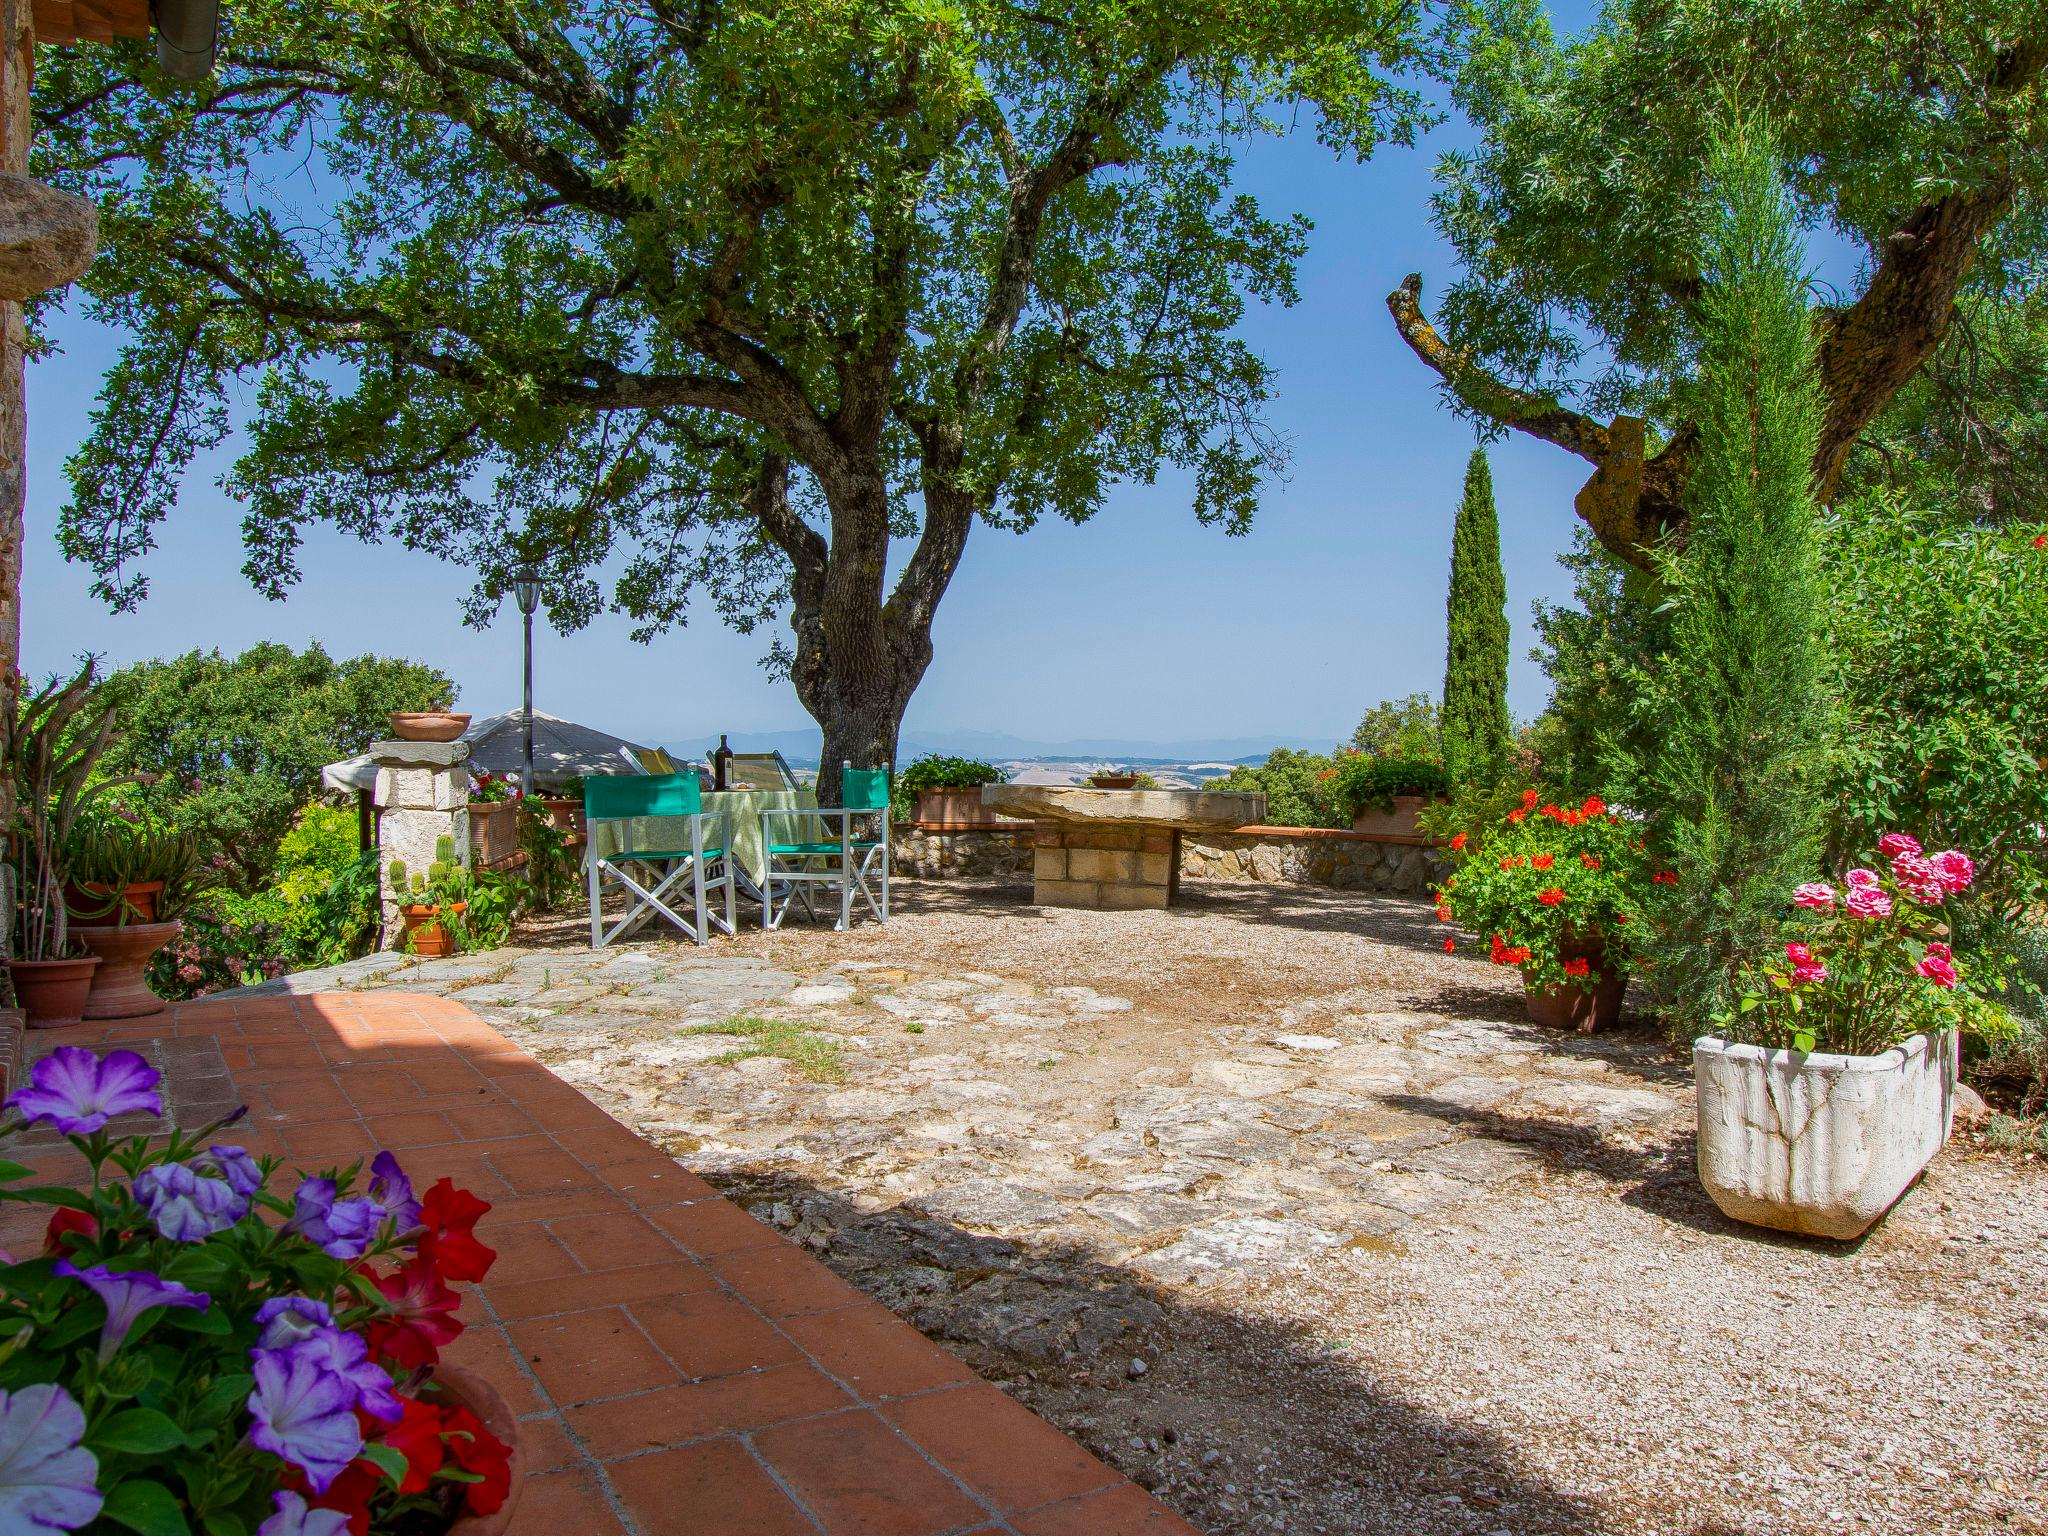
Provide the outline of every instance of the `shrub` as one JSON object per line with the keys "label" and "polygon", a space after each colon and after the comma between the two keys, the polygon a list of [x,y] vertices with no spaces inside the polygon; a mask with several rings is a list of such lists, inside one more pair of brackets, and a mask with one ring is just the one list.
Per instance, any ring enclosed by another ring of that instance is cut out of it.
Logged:
{"label": "shrub", "polygon": [[1506,591],[1490,471],[1484,451],[1476,448],[1468,461],[1463,496],[1456,518],[1447,603],[1447,654],[1441,718],[1441,755],[1452,780],[1460,782],[1498,781],[1506,767],[1513,736],[1507,700],[1510,630],[1506,614]]}
{"label": "shrub", "polygon": [[1378,757],[1348,753],[1339,755],[1327,783],[1331,804],[1344,824],[1366,811],[1389,812],[1397,795],[1437,798],[1447,793],[1452,782],[1444,766],[1427,760]]}
{"label": "shrub", "polygon": [[892,800],[892,815],[895,820],[908,820],[913,813],[918,792],[931,789],[968,789],[1006,782],[1009,775],[1002,768],[981,760],[935,754],[921,756],[897,775]]}
{"label": "shrub", "polygon": [[1365,713],[1351,738],[1350,746],[1369,755],[1433,761],[1441,761],[1440,725],[1437,703],[1429,693],[1416,692],[1397,700],[1384,700]]}
{"label": "shrub", "polygon": [[1338,812],[1331,798],[1331,779],[1335,766],[1330,756],[1276,747],[1261,766],[1241,765],[1202,787],[1214,791],[1261,793],[1267,796],[1266,824],[1278,826],[1344,827],[1351,818]]}

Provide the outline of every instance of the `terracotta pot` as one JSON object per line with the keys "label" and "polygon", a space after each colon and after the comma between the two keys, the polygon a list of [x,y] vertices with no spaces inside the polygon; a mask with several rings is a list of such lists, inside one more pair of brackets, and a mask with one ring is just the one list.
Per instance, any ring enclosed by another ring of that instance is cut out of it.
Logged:
{"label": "terracotta pot", "polygon": [[425,712],[389,712],[389,727],[398,740],[426,742],[451,742],[459,739],[471,720],[470,714],[442,711]]}
{"label": "terracotta pot", "polygon": [[1419,824],[1420,814],[1433,802],[1430,797],[1415,795],[1394,795],[1389,811],[1363,810],[1354,817],[1351,830],[1370,836],[1420,841],[1425,840]]}
{"label": "terracotta pot", "polygon": [[155,953],[175,939],[183,927],[180,921],[73,926],[69,932],[102,961],[93,979],[82,1017],[91,1020],[143,1017],[164,1011],[166,1003],[148,988],[145,978],[148,963]]}
{"label": "terracotta pot", "polygon": [[1628,979],[1625,971],[1608,973],[1604,941],[1563,945],[1560,952],[1565,959],[1583,958],[1602,979],[1593,987],[1565,986],[1538,988],[1525,983],[1525,1008],[1532,1022],[1543,1026],[1589,1033],[1613,1026],[1620,1018]]}
{"label": "terracotta pot", "polygon": [[919,827],[935,831],[973,830],[1000,827],[1018,828],[1029,825],[999,815],[983,802],[980,787],[943,787],[918,790],[912,822]]}
{"label": "terracotta pot", "polygon": [[97,955],[79,958],[52,960],[9,960],[8,966],[17,1000],[23,1009],[28,1028],[57,1028],[81,1023],[94,974],[101,963]]}
{"label": "terracotta pot", "polygon": [[158,899],[166,884],[162,879],[129,883],[123,889],[120,904],[109,909],[108,902],[110,887],[104,883],[86,882],[65,887],[66,911],[76,925],[112,926],[127,923],[151,924],[157,921]]}
{"label": "terracotta pot", "polygon": [[583,802],[578,798],[542,798],[539,803],[545,810],[554,828],[569,842],[580,842],[587,836]]}
{"label": "terracotta pot", "polygon": [[518,852],[518,801],[506,800],[486,803],[471,802],[468,806],[472,865],[483,868],[495,868]]}
{"label": "terracotta pot", "polygon": [[505,1498],[499,1509],[488,1515],[459,1514],[449,1527],[449,1536],[500,1536],[509,1528],[522,1489],[525,1470],[519,1420],[506,1399],[489,1381],[467,1368],[443,1361],[434,1368],[433,1378],[446,1396],[472,1411],[490,1433],[509,1447],[509,1478]]}
{"label": "terracotta pot", "polygon": [[1136,775],[1097,774],[1090,777],[1088,782],[1091,787],[1102,789],[1130,789],[1135,787],[1137,780]]}
{"label": "terracotta pot", "polygon": [[[407,905],[400,908],[407,936],[409,950],[423,958],[445,958],[455,953],[453,933],[437,919],[442,910],[441,906]],[[466,912],[466,903],[453,903],[449,910],[458,915]]]}

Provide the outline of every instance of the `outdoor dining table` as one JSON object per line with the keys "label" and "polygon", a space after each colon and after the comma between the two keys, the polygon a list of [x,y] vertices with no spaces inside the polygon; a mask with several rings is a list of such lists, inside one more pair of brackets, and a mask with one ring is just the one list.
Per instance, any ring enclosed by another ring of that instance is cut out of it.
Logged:
{"label": "outdoor dining table", "polygon": [[[706,791],[702,797],[706,841],[711,843],[721,837],[720,813],[729,814],[731,849],[736,869],[745,877],[741,886],[757,899],[767,865],[762,823],[763,811],[817,809],[815,789],[803,788],[794,790],[742,790]],[[614,857],[630,849],[657,851],[687,850],[691,845],[688,817],[648,817],[623,821],[590,823],[587,858]],[[775,830],[778,838],[799,829],[801,822],[779,821]],[[824,833],[806,831],[803,838],[822,837]]]}

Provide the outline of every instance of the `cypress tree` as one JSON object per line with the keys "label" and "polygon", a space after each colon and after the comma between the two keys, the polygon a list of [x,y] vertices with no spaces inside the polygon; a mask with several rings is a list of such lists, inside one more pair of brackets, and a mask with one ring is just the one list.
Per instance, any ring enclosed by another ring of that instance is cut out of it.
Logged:
{"label": "cypress tree", "polygon": [[1650,975],[1678,1032],[1709,1030],[1730,1004],[1735,971],[1769,938],[1795,884],[1810,877],[1818,861],[1821,831],[1814,787],[1827,731],[1817,518],[1811,468],[1823,418],[1800,230],[1768,133],[1754,122],[1718,135],[1710,153],[1711,208],[1704,235],[1698,381],[1700,460],[1687,491],[1690,533],[1685,551],[1666,560],[1670,645],[1648,698],[1655,730],[1639,798],[1657,811],[1656,843],[1679,877],[1655,926]]}
{"label": "cypress tree", "polygon": [[1475,449],[1468,462],[1463,493],[1455,524],[1447,606],[1447,656],[1441,715],[1442,749],[1446,771],[1454,784],[1490,782],[1502,772],[1512,740],[1507,694],[1510,631],[1506,613],[1506,592],[1489,464],[1483,450]]}

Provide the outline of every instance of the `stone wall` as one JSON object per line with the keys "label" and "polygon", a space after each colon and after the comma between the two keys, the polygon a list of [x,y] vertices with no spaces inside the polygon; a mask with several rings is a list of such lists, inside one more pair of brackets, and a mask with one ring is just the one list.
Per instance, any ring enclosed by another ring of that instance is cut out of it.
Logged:
{"label": "stone wall", "polygon": [[[1420,895],[1450,874],[1452,863],[1438,850],[1410,843],[1377,840],[1354,833],[1290,828],[1257,828],[1238,833],[1183,836],[1179,871],[1182,878],[1317,884],[1337,888]],[[1033,838],[1030,830],[936,832],[910,824],[896,827],[891,851],[896,872],[907,877],[933,879],[1025,874],[1033,869]]]}
{"label": "stone wall", "polygon": [[1383,840],[1359,833],[1313,829],[1260,827],[1220,836],[1209,834],[1183,838],[1181,866],[1182,878],[1313,884],[1343,889],[1419,895],[1452,873],[1452,862],[1435,848],[1408,842]]}
{"label": "stone wall", "polygon": [[893,831],[891,854],[894,872],[910,877],[932,879],[1026,874],[1034,867],[1033,827],[1026,823],[1014,829],[953,831],[932,830],[913,824],[898,824]]}

